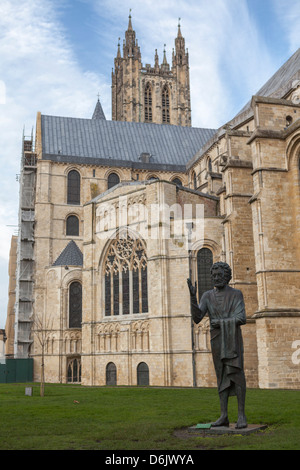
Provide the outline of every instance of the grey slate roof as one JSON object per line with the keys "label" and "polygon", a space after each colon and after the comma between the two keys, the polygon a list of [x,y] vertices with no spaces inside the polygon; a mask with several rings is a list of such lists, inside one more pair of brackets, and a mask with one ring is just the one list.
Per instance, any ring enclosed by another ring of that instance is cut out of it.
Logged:
{"label": "grey slate roof", "polygon": [[92,119],[106,119],[102,106],[99,100],[98,98],[98,100],[93,114]]}
{"label": "grey slate roof", "polygon": [[[143,123],[112,121],[101,119],[85,119],[42,115],[42,144],[43,158],[56,161],[92,164],[102,164],[112,166],[128,166],[138,168],[157,168],[184,171],[186,164],[195,154],[215,133],[215,129],[208,129]],[[150,163],[144,163],[139,158],[142,153],[151,153]]]}
{"label": "grey slate roof", "polygon": [[[300,47],[279,69],[257,92],[254,96],[258,96],[282,99],[295,85],[300,79]],[[205,144],[194,156],[187,164],[187,169],[191,168],[200,157],[220,138],[225,134],[227,125],[231,128],[237,127],[243,122],[253,117],[253,111],[251,106],[252,96],[247,104],[242,108],[236,116],[227,123],[219,128],[215,133],[212,139]]]}
{"label": "grey slate roof", "polygon": [[[92,119],[83,119],[42,115],[42,144],[43,158],[55,161],[64,162],[114,166],[124,166],[134,168],[159,169],[184,171],[193,165],[198,158],[225,132],[223,126],[218,129],[195,128],[166,125],[109,121],[100,117],[102,114],[97,103]],[[300,47],[293,55],[265,84],[255,95],[260,96],[282,98],[292,86],[295,80],[300,80]],[[238,126],[241,122],[252,117],[251,99],[233,119],[226,123],[232,127]],[[138,157],[143,153],[148,153],[152,155],[149,163],[142,162]]]}
{"label": "grey slate roof", "polygon": [[[278,70],[257,92],[255,95],[258,96],[278,98],[283,98],[292,86],[292,81],[300,79],[300,47]],[[250,108],[251,99],[241,110],[238,114],[238,116],[246,111]]]}
{"label": "grey slate roof", "polygon": [[83,264],[83,255],[81,251],[73,240],[72,239],[61,253],[57,259],[53,264],[53,266],[82,266]]}

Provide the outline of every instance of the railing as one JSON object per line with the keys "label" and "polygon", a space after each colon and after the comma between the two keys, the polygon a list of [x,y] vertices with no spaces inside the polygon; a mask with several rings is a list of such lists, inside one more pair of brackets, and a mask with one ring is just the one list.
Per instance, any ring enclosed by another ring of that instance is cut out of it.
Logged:
{"label": "railing", "polygon": [[26,166],[35,167],[36,165],[37,158],[35,153],[30,153],[26,154],[25,152],[24,157],[24,166]]}
{"label": "railing", "polygon": [[28,152],[32,152],[33,148],[33,144],[32,140],[24,140],[23,145],[23,149],[26,153],[28,150]]}

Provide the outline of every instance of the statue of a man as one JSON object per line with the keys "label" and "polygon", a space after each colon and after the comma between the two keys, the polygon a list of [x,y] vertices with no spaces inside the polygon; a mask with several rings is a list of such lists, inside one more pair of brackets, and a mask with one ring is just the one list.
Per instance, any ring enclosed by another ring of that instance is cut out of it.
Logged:
{"label": "statue of a man", "polygon": [[240,326],[246,324],[246,318],[244,301],[242,292],[227,285],[231,278],[231,268],[227,263],[217,262],[212,266],[211,271],[212,278],[215,288],[204,293],[201,298],[199,306],[196,297],[196,283],[194,287],[190,279],[187,280],[191,296],[192,316],[195,323],[199,323],[207,312],[210,320],[211,346],[213,359],[217,380],[218,390],[220,399],[221,417],[211,426],[229,426],[229,422],[227,410],[229,396],[236,395],[238,402],[238,419],[235,427],[239,429],[247,427],[247,422],[245,414],[245,405],[246,383],[244,372],[243,359],[243,344]]}

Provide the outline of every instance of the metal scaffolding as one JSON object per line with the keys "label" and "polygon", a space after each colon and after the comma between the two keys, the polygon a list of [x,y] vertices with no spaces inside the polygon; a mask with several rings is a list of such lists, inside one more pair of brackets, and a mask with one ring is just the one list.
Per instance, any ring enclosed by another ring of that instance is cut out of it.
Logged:
{"label": "metal scaffolding", "polygon": [[37,158],[34,147],[33,135],[25,137],[23,133],[21,167],[19,181],[20,186],[19,193],[19,228],[17,250],[16,291],[15,316],[14,353],[15,358],[29,358],[29,349],[31,342],[31,329],[34,295],[34,234],[35,212],[36,172]]}

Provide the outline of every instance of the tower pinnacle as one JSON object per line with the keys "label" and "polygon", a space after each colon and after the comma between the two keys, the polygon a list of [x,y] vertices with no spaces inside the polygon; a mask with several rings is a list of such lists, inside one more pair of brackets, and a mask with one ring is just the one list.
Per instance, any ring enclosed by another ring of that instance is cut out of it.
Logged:
{"label": "tower pinnacle", "polygon": [[161,67],[164,72],[169,71],[169,65],[167,61],[166,52],[166,44],[164,44],[163,57],[163,62]]}
{"label": "tower pinnacle", "polygon": [[180,23],[181,19],[180,17],[178,20],[178,32],[177,36],[178,38],[182,38],[181,27]]}
{"label": "tower pinnacle", "polygon": [[166,44],[164,44],[162,59],[160,63],[157,50],[155,48],[154,67],[146,63],[143,67],[140,49],[132,23],[131,9],[129,10],[128,26],[123,43],[123,52],[122,56],[118,46],[117,56],[114,60],[115,67],[112,73],[112,119],[117,121],[138,122],[191,126],[190,92],[188,55],[185,50],[185,40],[181,32],[181,18],[178,19],[178,30],[175,39],[175,47],[172,52],[172,61],[170,66],[167,59]]}
{"label": "tower pinnacle", "polygon": [[129,20],[128,27],[128,31],[133,31],[131,19],[132,18],[131,15],[131,11],[132,11],[130,8],[129,15]]}

